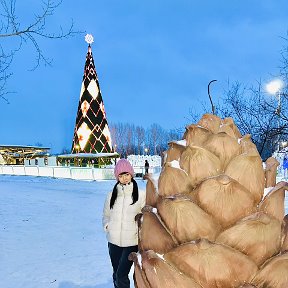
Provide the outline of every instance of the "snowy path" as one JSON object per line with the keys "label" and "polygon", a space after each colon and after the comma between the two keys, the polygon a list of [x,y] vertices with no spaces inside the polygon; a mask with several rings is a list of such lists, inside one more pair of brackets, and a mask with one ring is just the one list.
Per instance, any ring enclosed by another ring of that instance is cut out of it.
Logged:
{"label": "snowy path", "polygon": [[[107,242],[101,226],[102,209],[106,193],[113,187],[114,181],[91,182],[23,176],[6,176],[0,175],[0,214],[1,220],[0,243],[0,271],[1,287],[6,288],[85,288],[107,288],[113,287],[111,280],[111,266],[107,251]],[[145,187],[145,181],[139,180],[139,186]]]}
{"label": "snowy path", "polygon": [[[9,288],[112,288],[111,273],[111,266],[107,251],[107,242],[101,226],[102,209],[106,193],[114,186],[114,181],[99,181],[95,182],[55,179],[41,177],[19,176],[8,176],[0,175],[0,217],[1,221],[0,240],[0,276],[1,282],[0,287]],[[142,189],[146,185],[145,181],[139,179],[138,184]],[[288,212],[288,194],[286,200],[286,215]]]}

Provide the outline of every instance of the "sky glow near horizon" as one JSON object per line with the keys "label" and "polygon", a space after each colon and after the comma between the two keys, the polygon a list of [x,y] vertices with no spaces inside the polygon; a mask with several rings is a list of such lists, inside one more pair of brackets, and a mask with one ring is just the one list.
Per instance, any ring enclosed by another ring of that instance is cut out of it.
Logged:
{"label": "sky glow near horizon", "polygon": [[[34,48],[25,44],[14,58],[11,68],[12,75],[7,84],[7,89],[13,93],[7,95],[10,105],[1,100],[0,126],[2,134],[0,144],[30,145],[41,144],[52,148],[52,153],[60,153],[63,148],[71,149],[86,55],[88,46],[84,38],[87,33],[92,34],[95,39],[91,46],[109,124],[114,123],[132,123],[146,128],[155,122],[165,129],[183,128],[190,123],[189,114],[191,109],[199,111],[204,103],[209,110],[209,100],[207,92],[207,84],[213,79],[217,80],[210,89],[215,105],[231,83],[237,81],[246,86],[256,85],[260,78],[263,83],[267,83],[278,76],[281,63],[281,51],[287,43],[288,20],[287,16],[288,2],[283,0],[277,1],[277,7],[274,0],[245,0],[240,2],[214,1],[205,0],[200,2],[183,0],[176,1],[150,0],[141,3],[130,0],[121,3],[115,0],[89,2],[89,9],[80,1],[63,1],[47,24],[55,29],[61,25],[65,30],[74,19],[75,29],[85,32],[70,39],[60,41],[44,40],[38,41],[46,57],[54,59],[51,67],[42,65],[33,71],[29,71],[35,64]],[[26,21],[36,11],[41,9],[40,2],[35,0],[28,0],[23,3],[17,2],[16,11],[19,16],[19,21]],[[12,45],[16,39],[8,39],[7,45]]]}

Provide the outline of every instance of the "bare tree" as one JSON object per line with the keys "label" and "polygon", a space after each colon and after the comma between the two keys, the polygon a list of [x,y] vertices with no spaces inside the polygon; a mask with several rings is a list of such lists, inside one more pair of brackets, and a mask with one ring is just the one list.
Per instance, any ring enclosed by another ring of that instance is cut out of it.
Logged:
{"label": "bare tree", "polygon": [[150,148],[149,146],[150,153],[156,155],[160,155],[161,151],[160,152],[161,144],[165,138],[165,132],[163,128],[158,124],[155,123],[151,125],[147,132],[147,138]]}
{"label": "bare tree", "polygon": [[[184,128],[186,127],[181,127],[183,128],[173,129],[169,130],[167,134],[166,135],[165,144],[166,146],[164,147],[167,147],[167,143],[171,141],[177,141],[182,139],[184,134],[185,129]],[[195,124],[195,121],[194,122]]]}
{"label": "bare tree", "polygon": [[125,133],[124,124],[120,123],[116,124],[112,123],[110,125],[110,129],[112,138],[112,142],[115,148],[116,152],[117,152],[121,155],[124,155],[125,153],[125,145],[124,141],[125,137],[124,135]]}
{"label": "bare tree", "polygon": [[[281,76],[287,84],[288,82],[288,31],[286,34],[286,37],[283,37],[283,39],[285,42],[285,44],[282,49],[281,54],[281,59],[280,72]],[[287,88],[286,86],[286,92],[287,90],[288,86]]]}
{"label": "bare tree", "polygon": [[270,156],[275,149],[279,148],[280,142],[286,138],[288,132],[287,103],[287,99],[283,99],[281,106],[277,103],[277,99],[272,96],[266,94],[263,91],[261,82],[259,82],[257,87],[247,88],[236,82],[226,91],[223,105],[218,108],[219,117],[232,117],[243,135],[246,134],[251,134],[252,140],[256,145],[260,154],[264,159]]}
{"label": "bare tree", "polygon": [[143,148],[143,146],[145,142],[145,129],[143,127],[137,126],[136,129],[136,138],[137,154],[140,155],[142,153],[144,153]]}
{"label": "bare tree", "polygon": [[133,124],[128,124],[128,122],[125,126],[126,134],[126,149],[127,155],[131,155],[135,153],[134,149],[135,145],[135,128]]}
{"label": "bare tree", "polygon": [[[59,6],[62,2],[62,0],[55,2],[51,0],[43,0],[41,12],[34,14],[34,18],[30,19],[27,24],[19,22],[19,14],[16,13],[17,0],[0,0],[0,6],[1,10],[0,17],[0,37],[2,40],[0,46],[0,98],[1,98],[8,102],[7,98],[4,96],[8,93],[5,89],[7,79],[11,76],[11,72],[9,72],[9,68],[14,56],[21,48],[23,44],[30,44],[35,49],[36,59],[32,69],[36,69],[42,62],[46,65],[51,65],[51,60],[45,56],[39,42],[41,38],[52,39],[62,39],[70,37],[81,32],[74,30],[74,24],[72,20],[69,27],[64,29],[60,25],[58,32],[50,31],[47,24],[49,20],[54,18],[52,17]],[[14,40],[11,48],[11,42],[5,45],[3,41],[8,38],[13,38]]]}
{"label": "bare tree", "polygon": [[12,55],[13,54],[5,54],[5,52],[1,46],[0,44],[1,53],[0,51],[0,98],[4,100],[5,102],[9,104],[8,98],[6,96],[8,93],[5,88],[6,87],[6,83],[11,74],[8,70],[13,58]]}

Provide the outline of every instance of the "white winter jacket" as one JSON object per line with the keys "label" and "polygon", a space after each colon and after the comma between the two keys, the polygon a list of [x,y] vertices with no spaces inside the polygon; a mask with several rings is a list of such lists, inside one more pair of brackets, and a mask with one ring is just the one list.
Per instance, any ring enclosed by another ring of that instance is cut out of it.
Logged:
{"label": "white winter jacket", "polygon": [[133,246],[138,244],[138,229],[137,224],[135,220],[135,216],[139,213],[141,213],[141,209],[145,206],[146,196],[145,191],[139,189],[139,196],[138,201],[131,205],[133,201],[132,198],[133,186],[133,182],[128,183],[130,184],[124,185],[119,183],[117,186],[118,193],[117,194],[117,198],[112,209],[110,209],[110,200],[113,192],[108,193],[105,203],[103,212],[103,216],[102,221],[104,230],[105,230],[108,242],[116,245],[122,247],[126,247]]}

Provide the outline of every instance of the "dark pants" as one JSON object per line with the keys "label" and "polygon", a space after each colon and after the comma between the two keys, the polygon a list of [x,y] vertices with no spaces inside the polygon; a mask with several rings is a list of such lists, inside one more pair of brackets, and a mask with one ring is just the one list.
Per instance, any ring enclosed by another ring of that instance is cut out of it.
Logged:
{"label": "dark pants", "polygon": [[117,288],[130,288],[129,272],[133,263],[132,261],[128,260],[128,257],[131,252],[137,252],[138,250],[138,246],[120,247],[111,243],[108,243],[108,245],[109,253],[113,269],[113,279],[114,287]]}

